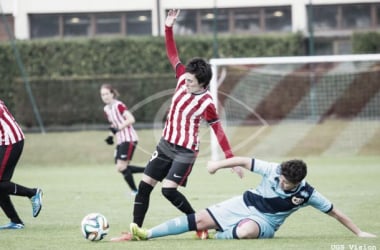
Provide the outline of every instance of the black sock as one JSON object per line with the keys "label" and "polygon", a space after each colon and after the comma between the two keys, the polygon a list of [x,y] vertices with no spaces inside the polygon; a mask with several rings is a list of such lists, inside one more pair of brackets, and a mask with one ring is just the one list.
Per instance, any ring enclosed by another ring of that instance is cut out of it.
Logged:
{"label": "black sock", "polygon": [[189,227],[189,231],[196,231],[197,229],[196,221],[195,218],[195,214],[191,214],[187,215],[187,216]]}
{"label": "black sock", "polygon": [[133,222],[137,224],[140,227],[142,227],[143,222],[145,218],[146,213],[149,207],[150,195],[154,187],[148,184],[143,181],[141,181],[139,185],[139,191],[136,196],[135,198],[133,214]]}
{"label": "black sock", "polygon": [[18,224],[23,224],[22,220],[20,218],[17,213],[13,204],[8,195],[1,195],[0,198],[0,206],[6,215],[10,220],[12,222]]}
{"label": "black sock", "polygon": [[129,168],[132,174],[133,173],[143,173],[145,169],[145,167],[136,166],[132,165],[128,165],[127,169],[128,168]]}
{"label": "black sock", "polygon": [[126,169],[121,172],[124,177],[125,180],[131,189],[133,191],[137,191],[137,188],[134,180],[133,175],[130,169],[129,168],[128,166]]}
{"label": "black sock", "polygon": [[36,191],[36,189],[28,188],[24,186],[11,182],[0,182],[0,192],[4,194],[20,196],[22,196],[30,198],[35,195]]}
{"label": "black sock", "polygon": [[186,214],[191,214],[196,212],[194,210],[184,195],[181,193],[175,188],[162,188],[162,194],[176,207],[181,211]]}

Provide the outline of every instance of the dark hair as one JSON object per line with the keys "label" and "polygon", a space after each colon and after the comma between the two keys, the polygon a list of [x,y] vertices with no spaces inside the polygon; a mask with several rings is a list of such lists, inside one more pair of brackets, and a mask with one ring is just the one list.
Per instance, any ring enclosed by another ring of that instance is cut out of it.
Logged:
{"label": "dark hair", "polygon": [[114,96],[115,98],[119,97],[120,94],[119,93],[111,84],[105,83],[101,85],[101,88],[105,88],[109,90]]}
{"label": "dark hair", "polygon": [[212,74],[211,65],[201,58],[194,58],[190,60],[186,66],[186,72],[193,74],[201,85],[205,88],[207,88],[209,84],[212,77]]}
{"label": "dark hair", "polygon": [[301,182],[306,176],[307,172],[307,167],[305,163],[301,160],[290,160],[285,162],[281,163],[281,174],[289,181],[294,184]]}

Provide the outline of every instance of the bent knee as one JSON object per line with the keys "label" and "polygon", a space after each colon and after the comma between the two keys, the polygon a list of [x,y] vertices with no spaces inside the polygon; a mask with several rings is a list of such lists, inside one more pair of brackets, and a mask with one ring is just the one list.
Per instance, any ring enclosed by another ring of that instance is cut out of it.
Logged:
{"label": "bent knee", "polygon": [[238,223],[236,230],[236,233],[239,239],[257,239],[259,236],[260,232],[260,228],[258,224],[254,221],[250,219],[244,219]]}

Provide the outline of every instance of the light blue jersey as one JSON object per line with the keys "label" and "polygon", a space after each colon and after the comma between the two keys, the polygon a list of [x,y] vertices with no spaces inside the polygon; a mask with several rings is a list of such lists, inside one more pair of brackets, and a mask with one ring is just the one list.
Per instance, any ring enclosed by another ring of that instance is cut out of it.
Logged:
{"label": "light blue jersey", "polygon": [[281,174],[280,164],[267,162],[256,159],[252,159],[252,166],[251,171],[258,174],[262,175],[262,180],[256,189],[248,190],[242,195],[212,206],[207,209],[218,225],[223,231],[230,230],[238,224],[242,219],[251,219],[258,223],[260,230],[260,238],[269,238],[274,236],[274,232],[280,227],[288,216],[302,207],[310,205],[319,210],[326,213],[332,210],[333,206],[331,202],[323,196],[304,180],[300,184],[295,191],[286,191],[282,190],[279,184],[279,178]]}

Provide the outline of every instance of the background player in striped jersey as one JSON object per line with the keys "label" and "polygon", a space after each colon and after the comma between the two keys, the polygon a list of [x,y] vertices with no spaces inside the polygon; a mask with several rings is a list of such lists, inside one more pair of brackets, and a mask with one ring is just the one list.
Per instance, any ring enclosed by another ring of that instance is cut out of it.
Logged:
{"label": "background player in striped jersey", "polygon": [[115,152],[115,159],[116,169],[123,175],[125,180],[131,189],[132,195],[136,195],[138,191],[133,176],[134,173],[143,173],[145,168],[136,166],[129,165],[138,142],[138,137],[136,132],[133,127],[135,120],[133,114],[129,111],[124,103],[117,99],[119,95],[118,91],[109,84],[103,84],[100,89],[100,93],[102,100],[106,105],[104,107],[104,112],[110,124],[109,131],[110,129],[110,134],[105,140],[109,145],[113,145],[113,137],[116,137],[117,144]]}
{"label": "background player in striped jersey", "polygon": [[24,228],[24,224],[18,214],[9,196],[12,195],[27,197],[31,200],[32,206],[32,213],[33,217],[37,217],[42,207],[42,190],[38,188],[29,188],[15,183],[11,181],[15,169],[23,150],[24,142],[25,137],[22,130],[2,100],[0,100],[0,205],[6,216],[10,219],[10,223],[0,226],[0,229],[20,229]]}
{"label": "background player in striped jersey", "polygon": [[[177,85],[170,106],[162,136],[146,168],[139,186],[139,191],[135,199],[133,215],[133,222],[142,227],[145,216],[149,206],[150,195],[157,182],[162,181],[162,194],[177,208],[182,212],[186,214],[193,214],[194,210],[189,202],[183,194],[178,191],[178,186],[185,186],[197,156],[199,145],[199,138],[198,138],[200,122],[203,118],[212,128],[224,153],[226,158],[233,156],[229,143],[221,125],[211,94],[208,90],[208,86],[212,76],[212,71],[210,66],[204,59],[198,58],[192,59],[185,67],[179,59],[173,35],[173,26],[180,10],[170,10],[165,21],[165,38],[167,55],[172,66],[176,73]],[[207,236],[207,231],[197,231],[198,237],[202,238]],[[114,238],[113,241],[128,240],[128,235],[123,235],[126,237]],[[242,178],[242,170],[236,166],[235,171]]]}
{"label": "background player in striped jersey", "polygon": [[[284,222],[288,216],[302,208],[309,205],[334,218],[358,237],[376,237],[376,235],[362,231],[350,218],[334,206],[331,202],[305,181],[307,170],[306,164],[300,160],[290,160],[279,164],[246,157],[235,157],[218,161],[210,161],[208,165],[208,171],[212,174],[223,168],[228,168],[239,165],[263,177],[258,187],[246,191],[241,195],[209,207],[191,215],[183,216],[167,221],[149,230],[143,229],[132,223],[130,227],[133,236],[130,238],[143,240],[182,233],[194,230],[205,229],[217,229],[216,234],[211,238],[220,239],[254,239],[273,238],[275,233]],[[299,225],[303,227],[307,225]]]}

